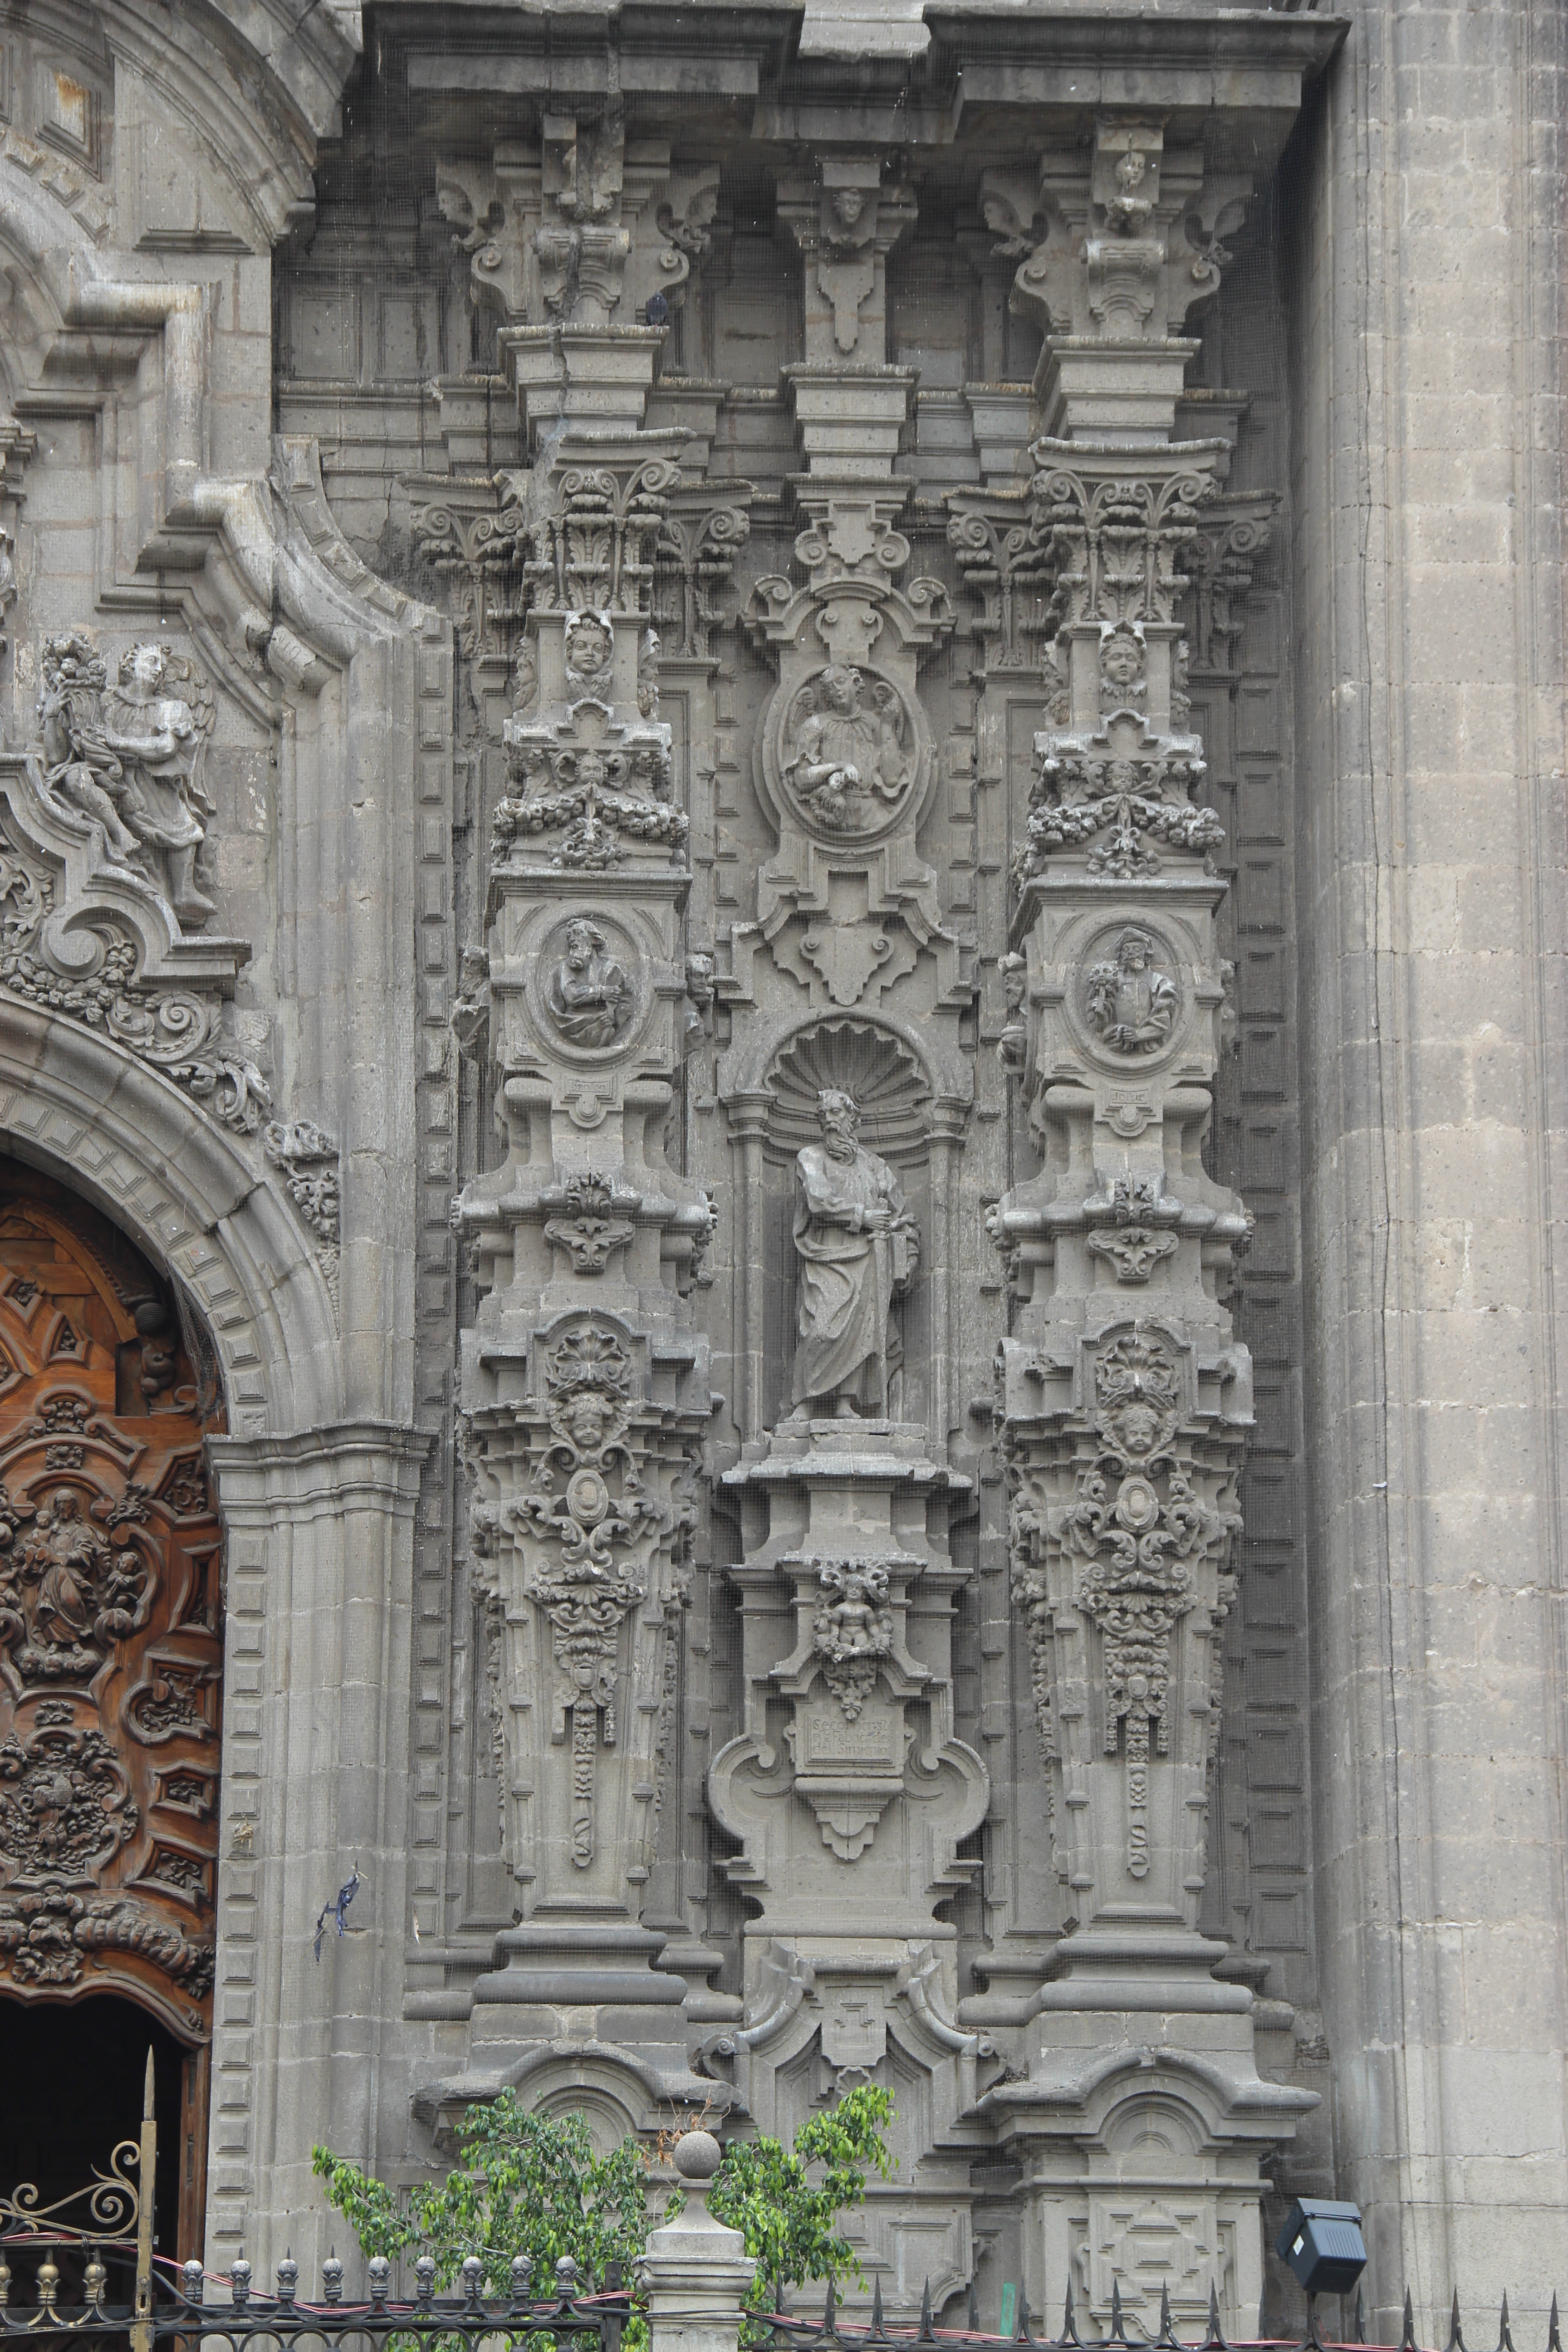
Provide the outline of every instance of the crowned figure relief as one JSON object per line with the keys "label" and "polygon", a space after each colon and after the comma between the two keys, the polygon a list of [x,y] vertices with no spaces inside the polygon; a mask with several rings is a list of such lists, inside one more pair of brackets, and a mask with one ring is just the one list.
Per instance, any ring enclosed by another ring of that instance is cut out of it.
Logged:
{"label": "crowned figure relief", "polygon": [[849,1094],[829,1088],[818,1096],[822,1142],[803,1148],[796,1156],[794,1241],[798,1262],[797,1345],[792,1397],[798,1415],[887,1416],[890,1384],[903,1356],[891,1312],[893,1300],[908,1287],[919,1265],[920,1234],[888,1162],[858,1143],[858,1108]]}
{"label": "crowned figure relief", "polygon": [[796,700],[793,743],[786,745],[784,768],[805,808],[827,832],[851,833],[866,829],[900,798],[910,782],[911,764],[903,741],[903,715],[897,696],[884,681],[873,685],[868,698],[861,671],[850,664],[833,664],[823,670]]}

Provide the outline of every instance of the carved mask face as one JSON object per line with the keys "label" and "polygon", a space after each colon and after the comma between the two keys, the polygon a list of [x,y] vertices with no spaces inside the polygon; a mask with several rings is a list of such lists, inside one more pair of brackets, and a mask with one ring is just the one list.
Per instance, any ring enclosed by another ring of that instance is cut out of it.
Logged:
{"label": "carved mask face", "polygon": [[589,616],[574,622],[567,631],[565,647],[568,663],[574,669],[585,674],[596,673],[610,659],[613,639],[601,623]]}
{"label": "carved mask face", "polygon": [[1142,655],[1136,640],[1125,634],[1118,633],[1110,637],[1104,647],[1101,659],[1102,671],[1107,679],[1118,687],[1125,688],[1136,682],[1142,668]]}
{"label": "carved mask face", "polygon": [[143,698],[155,695],[163,686],[166,676],[166,661],[162,646],[151,644],[141,644],[132,648],[129,663],[128,678]]}
{"label": "carved mask face", "polygon": [[603,1442],[610,1425],[612,1410],[608,1400],[600,1391],[590,1390],[582,1392],[573,1399],[568,1408],[566,1424],[574,1443],[584,1452],[595,1452]]}
{"label": "carved mask face", "polygon": [[832,201],[833,216],[837,225],[844,229],[852,230],[858,226],[865,209],[865,196],[859,189],[847,187],[837,191]]}
{"label": "carved mask face", "polygon": [[1149,1453],[1157,1441],[1161,1425],[1161,1416],[1152,1405],[1134,1402],[1123,1409],[1119,1417],[1120,1433],[1124,1451],[1131,1455],[1142,1456]]}

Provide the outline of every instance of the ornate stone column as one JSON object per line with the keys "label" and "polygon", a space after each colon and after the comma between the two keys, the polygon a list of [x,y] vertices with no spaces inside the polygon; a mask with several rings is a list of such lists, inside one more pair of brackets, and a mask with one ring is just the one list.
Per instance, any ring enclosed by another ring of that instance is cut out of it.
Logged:
{"label": "ornate stone column", "polygon": [[502,332],[536,462],[516,486],[526,544],[528,692],[504,730],[510,783],[494,814],[484,952],[471,961],[463,1026],[492,1060],[506,1160],[462,1194],[458,1221],[476,1256],[483,1303],[465,1346],[462,1400],[473,1488],[472,1537],[490,1597],[490,1679],[505,1763],[505,1849],[516,1888],[516,1919],[474,1990],[468,2074],[429,2094],[438,2106],[526,2074],[534,2097],[553,2083],[598,2084],[608,2126],[643,2127],[665,2101],[707,2095],[686,2070],[679,1977],[655,1966],[668,1938],[642,1920],[677,1727],[672,1696],[689,1567],[692,1491],[710,1410],[709,1356],[686,1299],[711,1222],[706,1194],[666,1160],[664,1129],[691,1024],[681,923],[689,887],[689,818],[671,791],[669,729],[658,719],[658,641],[650,630],[655,559],[686,435],[641,429],[660,330],[635,322],[626,268],[654,180],[612,105],[576,123],[547,118],[538,216],[519,260],[527,316]]}
{"label": "ornate stone column", "polygon": [[[1032,2302],[1071,2283],[1091,2321],[1104,2326],[1115,2289],[1152,2324],[1165,2279],[1178,2321],[1202,2317],[1213,2284],[1230,2327],[1256,2310],[1261,2278],[1258,2157],[1313,2101],[1258,2077],[1247,1988],[1213,1975],[1226,1948],[1197,1933],[1207,1862],[1207,1790],[1219,1723],[1221,1630],[1235,1596],[1237,1480],[1251,1419],[1250,1363],[1227,1307],[1230,1269],[1250,1230],[1245,1205],[1204,1166],[1225,991],[1215,919],[1226,890],[1221,824],[1205,802],[1203,745],[1190,730],[1180,607],[1202,519],[1229,458],[1226,442],[1172,440],[1191,304],[1218,283],[1215,219],[1242,194],[1143,121],[1102,117],[1089,158],[1047,158],[1037,185],[1048,236],[1021,260],[1018,298],[1047,310],[1048,331],[1036,391],[1048,434],[1034,443],[1033,537],[1055,582],[1047,662],[1050,726],[1037,737],[1026,828],[1014,860],[1015,908],[1001,1060],[1022,1089],[1042,1171],[1005,1196],[990,1220],[1016,1305],[998,1360],[997,1425],[1009,1485],[1013,1596],[1028,1657],[1044,1797],[1066,1926],[1046,1981],[1030,1997],[970,2002],[964,2014],[1022,2025],[1026,2069],[981,2102],[1022,2166],[1033,2217],[1026,2281]],[[954,541],[975,539],[961,499]]]}

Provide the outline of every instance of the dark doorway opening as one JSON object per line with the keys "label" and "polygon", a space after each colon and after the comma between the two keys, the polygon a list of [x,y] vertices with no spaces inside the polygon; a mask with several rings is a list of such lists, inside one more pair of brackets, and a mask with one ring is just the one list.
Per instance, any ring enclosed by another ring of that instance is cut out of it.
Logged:
{"label": "dark doorway opening", "polygon": [[[139,2004],[113,1995],[95,1995],[68,2006],[28,2005],[0,1996],[0,2192],[9,2196],[24,2182],[36,2186],[40,2210],[90,2185],[95,2175],[106,2175],[116,2145],[140,2138],[147,2053],[153,2049],[157,2144],[154,2219],[154,2252],[172,2259],[200,2252],[200,2204],[195,2201],[205,2168],[205,2149],[195,2145],[194,2127],[204,2105],[205,2050],[185,2048]],[[91,2226],[85,2198],[59,2216],[75,2227]],[[118,2263],[110,2272],[111,2294],[122,2290]],[[134,2182],[138,2168],[128,2162],[124,2170]]]}

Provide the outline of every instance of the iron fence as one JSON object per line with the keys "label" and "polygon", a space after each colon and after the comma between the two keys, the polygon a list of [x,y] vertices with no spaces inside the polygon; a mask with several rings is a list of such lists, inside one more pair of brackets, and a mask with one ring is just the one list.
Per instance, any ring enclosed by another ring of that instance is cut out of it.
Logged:
{"label": "iron fence", "polygon": [[[35,2344],[96,2343],[106,2352],[158,2352],[165,2345],[194,2352],[208,2343],[244,2352],[292,2352],[292,2347],[422,2347],[433,2352],[618,2352],[637,2304],[613,2264],[597,2289],[569,2258],[556,2263],[552,2279],[536,2281],[526,2256],[510,2262],[507,2294],[499,2296],[481,2257],[468,2256],[454,2291],[436,2293],[436,2263],[426,2254],[415,2262],[413,2298],[394,2296],[392,2263],[379,2255],[367,2262],[367,2299],[344,2301],[342,2263],[331,2254],[323,2264],[320,2300],[300,2300],[299,2265],[288,2255],[278,2264],[274,2292],[258,2291],[244,2256],[216,2278],[195,2258],[176,2265],[153,2252],[156,2138],[150,2052],[140,2136],[115,2147],[107,2172],[47,2207],[31,2186],[0,2198],[0,2341],[24,2336]],[[1484,2352],[1482,2338],[1468,2346],[1456,2292],[1445,2347],[1420,2345],[1408,2291],[1398,2346],[1369,2347],[1361,2293],[1348,2335],[1322,2334],[1315,2298],[1309,2300],[1307,2332],[1300,2338],[1225,2336],[1212,2285],[1205,2332],[1183,2338],[1173,2325],[1169,2289],[1163,2289],[1158,2332],[1140,2328],[1114,2286],[1107,2331],[1081,2332],[1069,2284],[1058,2335],[1039,2331],[1021,2296],[1011,2333],[991,2335],[980,2329],[977,2287],[970,2285],[966,2326],[937,2326],[928,2282],[918,2323],[887,2322],[879,2280],[863,2322],[846,2315],[831,2285],[817,2319],[784,2308],[784,2287],[773,2284],[771,2311],[746,2314],[742,2342],[753,2352]],[[1531,2343],[1516,2344],[1504,2294],[1495,2352],[1534,2352]],[[1564,2352],[1554,2295],[1542,2352]],[[132,2283],[129,2299],[118,2304],[110,2295],[110,2264]]]}

